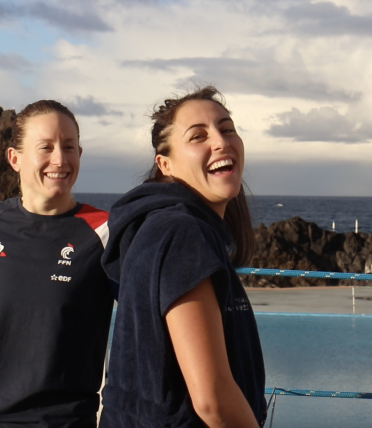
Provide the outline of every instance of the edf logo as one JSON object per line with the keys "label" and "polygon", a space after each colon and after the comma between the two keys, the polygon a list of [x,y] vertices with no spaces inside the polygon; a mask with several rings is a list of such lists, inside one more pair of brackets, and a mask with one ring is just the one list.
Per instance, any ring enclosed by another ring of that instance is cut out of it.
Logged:
{"label": "edf logo", "polygon": [[54,274],[54,275],[51,276],[51,280],[55,281],[66,282],[70,282],[72,278],[70,277],[65,276],[61,275],[58,276]]}

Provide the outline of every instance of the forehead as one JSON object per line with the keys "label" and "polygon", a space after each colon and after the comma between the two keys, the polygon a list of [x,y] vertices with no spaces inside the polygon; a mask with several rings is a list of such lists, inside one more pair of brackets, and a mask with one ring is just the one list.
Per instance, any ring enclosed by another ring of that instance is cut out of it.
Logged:
{"label": "forehead", "polygon": [[59,112],[48,113],[42,114],[28,118],[25,122],[25,137],[48,138],[52,138],[52,136],[61,135],[66,138],[71,138],[78,139],[78,134],[77,127],[71,118],[64,114]]}
{"label": "forehead", "polygon": [[181,105],[177,112],[175,116],[174,125],[187,126],[193,123],[207,124],[212,121],[217,121],[223,118],[230,118],[229,113],[220,105],[215,102],[208,100],[190,100]]}

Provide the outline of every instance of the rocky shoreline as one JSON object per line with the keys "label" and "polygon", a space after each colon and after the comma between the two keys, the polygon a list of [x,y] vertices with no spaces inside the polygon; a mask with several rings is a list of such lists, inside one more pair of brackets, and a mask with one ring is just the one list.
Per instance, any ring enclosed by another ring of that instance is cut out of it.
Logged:
{"label": "rocky shoreline", "polygon": [[15,110],[4,110],[0,105],[0,201],[13,196],[17,195],[19,191],[17,179],[17,175],[12,169],[9,165],[6,156],[6,149],[8,148],[11,141],[11,129],[12,123],[16,115]]}
{"label": "rocky shoreline", "polygon": [[[255,230],[256,245],[254,254],[249,267],[300,270],[308,270],[341,272],[372,273],[372,234],[350,232],[340,233],[321,229],[314,222],[307,222],[299,217],[294,217],[287,220],[277,222],[267,227],[261,223]],[[320,279],[243,275],[239,275],[244,287],[268,287],[272,288],[322,286],[355,285],[372,285],[369,281]]]}

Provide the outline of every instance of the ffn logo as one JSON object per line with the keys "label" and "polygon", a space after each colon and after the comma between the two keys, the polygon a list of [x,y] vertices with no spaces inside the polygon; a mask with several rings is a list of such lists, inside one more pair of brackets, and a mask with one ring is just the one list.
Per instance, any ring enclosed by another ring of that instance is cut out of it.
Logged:
{"label": "ffn logo", "polygon": [[61,250],[61,255],[63,259],[58,261],[58,264],[69,266],[71,266],[71,258],[69,257],[70,253],[74,252],[74,248],[72,244],[66,244],[68,245]]}

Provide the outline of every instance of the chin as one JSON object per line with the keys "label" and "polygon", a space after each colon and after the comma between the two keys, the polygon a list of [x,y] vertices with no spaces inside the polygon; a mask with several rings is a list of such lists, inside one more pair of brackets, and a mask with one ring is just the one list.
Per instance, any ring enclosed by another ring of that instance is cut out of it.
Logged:
{"label": "chin", "polygon": [[238,191],[234,191],[227,193],[223,195],[221,195],[221,200],[227,201],[226,202],[226,203],[230,202],[233,199],[238,196],[240,189]]}
{"label": "chin", "polygon": [[56,199],[65,197],[65,196],[70,194],[70,190],[56,190],[52,192],[51,191],[50,196],[51,198]]}

